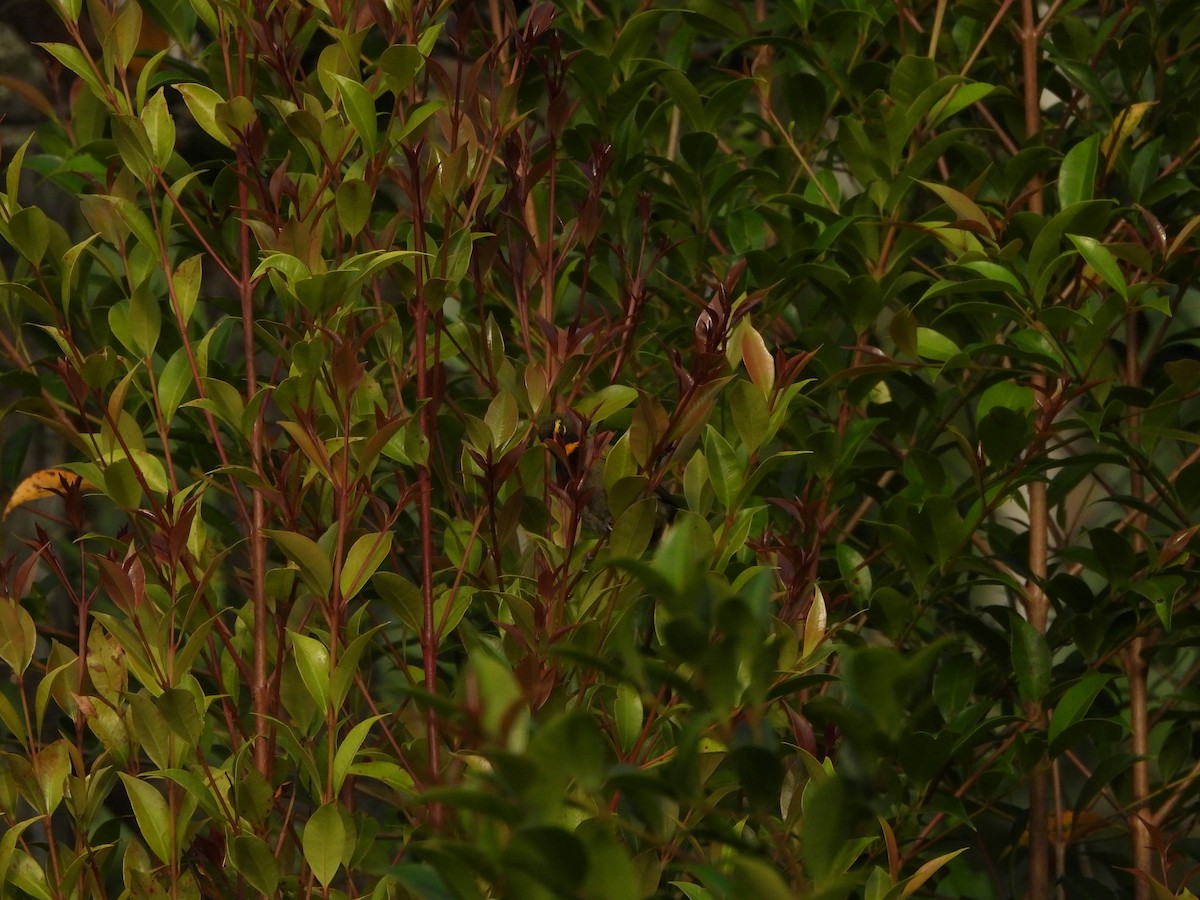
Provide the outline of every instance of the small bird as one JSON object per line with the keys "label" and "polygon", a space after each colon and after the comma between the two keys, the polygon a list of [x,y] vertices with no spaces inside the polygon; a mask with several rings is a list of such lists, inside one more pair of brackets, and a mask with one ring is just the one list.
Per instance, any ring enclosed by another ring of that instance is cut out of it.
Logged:
{"label": "small bird", "polygon": [[[611,434],[589,434],[591,422],[572,409],[542,419],[538,431],[539,438],[555,457],[555,474],[557,485],[571,502],[576,504],[585,529],[598,535],[607,535],[613,528],[613,519],[605,489],[605,453]],[[679,502],[659,486],[654,492],[658,505],[655,521],[654,538],[672,521]]]}
{"label": "small bird", "polygon": [[613,523],[605,492],[602,450],[594,435],[587,434],[591,423],[573,410],[569,409],[541,420],[538,431],[539,438],[555,457],[555,472],[558,486],[572,502],[577,504],[585,528],[596,534],[603,535],[611,531]]}

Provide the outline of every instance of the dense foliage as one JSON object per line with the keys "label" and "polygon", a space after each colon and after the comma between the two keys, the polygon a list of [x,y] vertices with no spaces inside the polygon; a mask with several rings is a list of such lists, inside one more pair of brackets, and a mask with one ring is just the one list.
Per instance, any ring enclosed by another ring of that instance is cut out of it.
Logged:
{"label": "dense foliage", "polygon": [[[5,897],[834,897],[1177,896],[1196,857],[1200,578],[1191,554],[1200,498],[1196,256],[1200,16],[1190,0],[850,0],[510,3],[275,0],[52,0],[67,40],[44,43],[52,89],[27,95],[49,115],[31,142],[7,158],[0,231],[10,250],[0,290],[0,487],[10,493],[0,594],[0,893]],[[540,424],[572,409],[591,430],[560,441]],[[30,198],[65,197],[65,217]],[[144,50],[164,30],[172,50]]]}

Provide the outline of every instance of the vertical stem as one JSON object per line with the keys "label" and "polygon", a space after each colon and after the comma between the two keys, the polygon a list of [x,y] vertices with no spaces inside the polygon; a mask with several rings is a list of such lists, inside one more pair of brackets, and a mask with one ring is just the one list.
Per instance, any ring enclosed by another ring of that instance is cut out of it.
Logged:
{"label": "vertical stem", "polygon": [[[1148,754],[1148,708],[1145,660],[1143,654],[1145,638],[1136,635],[1131,641],[1122,658],[1128,682],[1131,729],[1131,751],[1135,760],[1132,769],[1133,804],[1129,817],[1129,823],[1132,854],[1136,871],[1149,875],[1154,858],[1147,819],[1149,810],[1146,804],[1150,795],[1150,780]],[[1136,877],[1134,897],[1138,900],[1149,900],[1151,895],[1149,882]]]}
{"label": "vertical stem", "polygon": [[[1049,529],[1046,484],[1041,480],[1032,482],[1029,489],[1029,579],[1025,587],[1025,607],[1029,622],[1038,632],[1045,634],[1048,622],[1048,600],[1042,587],[1047,574],[1049,549],[1048,535]],[[1029,868],[1027,896],[1039,900],[1049,896],[1050,868],[1048,821],[1050,809],[1048,772],[1040,762],[1030,775],[1029,792]],[[1040,85],[1038,77],[1039,34],[1033,0],[1021,0],[1021,35],[1025,129],[1027,138],[1032,139],[1040,130]],[[1039,700],[1026,704],[1026,714],[1035,728],[1045,730],[1047,716]],[[1029,209],[1039,215],[1044,209],[1041,179],[1035,176],[1030,185]],[[1034,387],[1044,398],[1048,397],[1048,378],[1040,372],[1033,377]]]}
{"label": "vertical stem", "polygon": [[[81,539],[78,543],[78,556],[80,579],[77,601],[77,682],[81,687],[87,683],[88,623],[90,604],[90,596],[88,591],[85,543]],[[86,854],[89,865],[99,884],[103,884],[85,829],[87,823],[77,823],[75,831],[75,854],[80,855]],[[77,704],[75,714],[76,748],[79,760],[85,759],[86,717]],[[82,896],[86,877],[85,868],[81,865],[78,870],[76,894]]]}
{"label": "vertical stem", "polygon": [[[433,552],[432,474],[428,458],[418,469],[418,497],[420,528],[423,617],[421,640],[424,681],[425,688],[431,694],[437,691],[437,674],[438,630],[435,618],[433,590]],[[432,451],[435,436],[436,420],[431,394],[427,354],[427,334],[430,316],[424,292],[424,261],[419,259],[414,267],[415,281],[415,344],[417,391],[418,402],[422,404],[419,414],[422,430]],[[425,248],[424,224],[425,211],[420,147],[408,152],[413,187],[414,221],[414,249],[423,255]],[[426,716],[426,728],[430,777],[436,784],[440,777],[440,735],[436,711],[430,706]],[[435,826],[440,825],[441,808],[438,803],[430,807],[430,816]]]}
{"label": "vertical stem", "polygon": [[[545,253],[541,303],[539,313],[546,322],[554,322],[555,291],[557,276],[557,262],[555,254],[555,243],[556,233],[555,226],[556,180],[557,162],[556,157],[557,141],[551,136],[549,142],[549,160],[547,200],[547,228],[545,234],[544,255]],[[535,218],[532,223],[532,232],[536,240],[540,230]]]}
{"label": "vertical stem", "polygon": [[[1029,623],[1040,633],[1045,634],[1048,622],[1048,600],[1042,588],[1047,572],[1048,548],[1048,514],[1045,482],[1034,482],[1029,487],[1029,561],[1030,577],[1026,585],[1025,602]],[[1039,761],[1037,769],[1031,773],[1029,788],[1029,836],[1030,840],[1028,896],[1032,898],[1049,897],[1049,842],[1048,821],[1050,812],[1048,772]],[[1046,726],[1046,715],[1040,701],[1032,700],[1026,706],[1026,713],[1035,729],[1044,730]],[[1039,376],[1040,386],[1045,386],[1045,376]]]}
{"label": "vertical stem", "polygon": [[[1135,760],[1132,767],[1132,804],[1129,821],[1132,856],[1135,870],[1149,876],[1153,860],[1149,828],[1147,822],[1149,816],[1150,778],[1148,747],[1149,720],[1146,675],[1145,638],[1139,634],[1134,636],[1121,658],[1128,682],[1131,738],[1131,751]],[[1130,311],[1126,318],[1125,378],[1128,385],[1138,385],[1141,380],[1141,371],[1138,359],[1138,323],[1136,311]],[[1131,521],[1131,544],[1135,555],[1144,549],[1140,536],[1145,525],[1145,515],[1138,513]],[[1139,472],[1131,469],[1129,490],[1131,497],[1141,501],[1145,494],[1144,480]],[[1135,878],[1135,900],[1149,900],[1151,894],[1149,882],[1141,878]],[[1135,412],[1129,416],[1128,423],[1131,443],[1137,445],[1140,416]]]}
{"label": "vertical stem", "polygon": [[[254,743],[253,756],[256,770],[270,782],[272,754],[269,744],[270,689],[267,669],[269,611],[266,592],[265,503],[262,495],[257,489],[251,489],[250,527],[248,536],[251,600],[253,608],[253,663],[250,688],[254,726]],[[238,283],[245,360],[246,402],[250,402],[258,391],[255,349],[252,262],[249,228],[244,219],[239,226],[240,269]],[[263,422],[261,412],[253,425],[250,443],[251,467],[259,475],[263,475]],[[250,204],[247,183],[250,165],[245,152],[239,152],[237,158],[239,207],[244,213]],[[244,94],[246,90],[245,65],[248,55],[245,33],[239,29],[237,33],[238,91]]]}

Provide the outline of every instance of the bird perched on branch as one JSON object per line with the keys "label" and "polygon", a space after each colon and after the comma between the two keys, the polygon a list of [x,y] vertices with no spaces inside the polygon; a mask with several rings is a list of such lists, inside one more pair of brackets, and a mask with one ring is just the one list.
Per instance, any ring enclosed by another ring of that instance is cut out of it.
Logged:
{"label": "bird perched on branch", "polygon": [[[613,526],[613,519],[605,489],[605,460],[609,434],[600,435],[589,433],[591,422],[570,408],[541,420],[538,431],[539,438],[555,458],[555,476],[558,487],[577,508],[585,529],[599,535],[609,534]],[[658,502],[654,530],[655,538],[672,519],[679,504],[666,490],[658,488],[653,492]]]}
{"label": "bird perched on branch", "polygon": [[597,534],[608,534],[613,523],[605,492],[603,460],[600,456],[601,450],[594,436],[588,434],[590,423],[572,409],[546,418],[539,425],[539,438],[555,458],[555,477],[558,486],[577,507],[585,529]]}

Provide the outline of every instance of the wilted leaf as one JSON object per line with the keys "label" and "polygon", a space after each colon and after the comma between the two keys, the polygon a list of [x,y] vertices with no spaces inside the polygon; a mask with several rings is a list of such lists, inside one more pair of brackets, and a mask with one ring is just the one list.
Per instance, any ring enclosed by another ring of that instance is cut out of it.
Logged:
{"label": "wilted leaf", "polygon": [[4,518],[14,509],[32,501],[50,496],[61,496],[66,490],[75,488],[87,492],[97,492],[101,489],[70,470],[58,468],[49,468],[33,473],[22,480],[10,497],[3,514]]}

